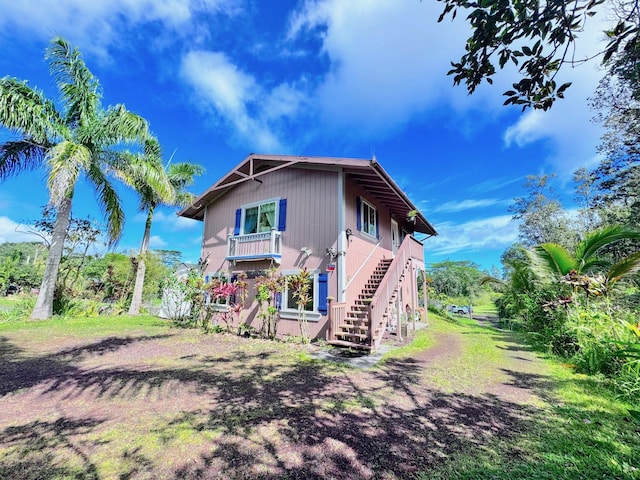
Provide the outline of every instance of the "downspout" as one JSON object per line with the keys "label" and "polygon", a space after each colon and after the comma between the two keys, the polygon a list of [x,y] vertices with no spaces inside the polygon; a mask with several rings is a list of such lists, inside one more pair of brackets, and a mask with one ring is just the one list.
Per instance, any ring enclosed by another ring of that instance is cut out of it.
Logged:
{"label": "downspout", "polygon": [[[201,253],[200,258],[204,259],[205,258],[205,254],[206,234],[207,228],[206,230],[207,222],[207,213],[208,205],[205,205],[204,211],[203,222],[203,233],[202,238]],[[206,270],[205,266],[205,271],[201,272],[204,274]]]}
{"label": "downspout", "polygon": [[347,242],[345,230],[346,204],[344,182],[344,169],[338,170],[338,227],[337,250],[337,302],[345,302],[345,296],[344,287],[346,283],[346,250]]}

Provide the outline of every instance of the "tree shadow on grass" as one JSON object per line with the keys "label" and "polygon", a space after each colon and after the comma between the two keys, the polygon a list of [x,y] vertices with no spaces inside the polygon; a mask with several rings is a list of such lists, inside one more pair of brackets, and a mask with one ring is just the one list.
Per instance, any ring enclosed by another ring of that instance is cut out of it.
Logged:
{"label": "tree shadow on grass", "polygon": [[[121,478],[171,478],[346,479],[416,478],[419,474],[441,467],[459,452],[480,452],[544,422],[540,411],[492,395],[446,394],[424,383],[424,371],[430,364],[412,358],[392,359],[372,371],[336,369],[321,362],[299,362],[281,353],[282,346],[242,342],[219,361],[213,356],[189,355],[189,366],[182,359],[193,350],[190,344],[175,350],[165,364],[83,369],[71,362],[88,356],[117,351],[124,357],[134,340],[102,341],[40,358],[22,359],[23,352],[6,342],[0,342],[0,350],[37,376],[21,385],[30,386],[47,382],[41,394],[65,401],[68,412],[77,401],[86,402],[85,392],[95,402],[143,412],[152,398],[178,398],[182,409],[152,418],[153,430],[133,434],[133,441],[112,439],[111,449],[117,455],[110,461],[117,466]],[[63,419],[50,424],[39,419],[19,427],[10,427],[0,434],[0,444],[8,445],[8,453],[0,463],[0,478],[23,469],[31,476],[14,478],[97,478],[93,452],[99,452],[101,436],[95,433],[99,422],[74,425]],[[505,369],[514,386],[543,391],[549,387],[547,378]],[[159,453],[146,445],[147,438],[162,445]],[[122,421],[115,411],[106,409],[110,422]],[[89,449],[78,451],[78,442],[94,442]],[[38,378],[38,361],[46,370]],[[145,337],[151,349],[156,339]],[[28,436],[31,430],[38,432],[34,438]],[[249,353],[253,347],[266,349]]]}
{"label": "tree shadow on grass", "polygon": [[[98,472],[90,457],[74,438],[84,436],[90,432],[103,421],[93,418],[72,419],[68,418],[59,418],[53,422],[35,421],[26,424],[8,427],[0,432],[0,444],[8,447],[0,463],[0,478],[24,480],[70,478],[99,479]],[[65,462],[59,461],[55,454],[63,450],[65,454]]]}
{"label": "tree shadow on grass", "polygon": [[29,388],[42,383],[51,382],[55,385],[63,383],[68,379],[81,377],[86,373],[72,362],[79,361],[90,356],[101,355],[114,352],[131,344],[167,338],[172,335],[163,335],[132,337],[111,337],[87,344],[40,356],[30,354],[14,345],[6,337],[0,337],[0,359],[2,366],[0,373],[0,397],[25,388]]}

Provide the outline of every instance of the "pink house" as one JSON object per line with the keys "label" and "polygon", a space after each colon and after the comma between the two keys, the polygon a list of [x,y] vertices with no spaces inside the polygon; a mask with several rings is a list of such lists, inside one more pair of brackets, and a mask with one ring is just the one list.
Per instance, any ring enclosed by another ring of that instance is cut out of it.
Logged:
{"label": "pink house", "polygon": [[[202,258],[208,259],[204,275],[209,278],[223,274],[246,272],[249,281],[273,266],[284,276],[294,274],[305,268],[313,275],[312,299],[306,310],[311,338],[323,338],[333,344],[376,350],[386,329],[396,329],[400,324],[419,315],[418,295],[423,286],[418,284],[418,272],[424,270],[424,244],[414,236],[421,233],[422,240],[438,233],[376,160],[251,154],[178,214],[182,216],[203,221]],[[285,286],[279,305],[278,335],[298,335],[297,308]],[[258,328],[257,303],[253,299],[256,290],[250,286],[244,322]]]}

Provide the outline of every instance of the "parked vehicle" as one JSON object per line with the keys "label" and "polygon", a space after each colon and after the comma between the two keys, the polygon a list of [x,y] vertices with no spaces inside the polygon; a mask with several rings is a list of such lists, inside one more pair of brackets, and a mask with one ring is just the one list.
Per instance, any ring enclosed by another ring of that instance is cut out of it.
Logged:
{"label": "parked vehicle", "polygon": [[465,305],[450,305],[448,309],[451,313],[457,314],[460,315],[468,315],[472,312],[471,306]]}

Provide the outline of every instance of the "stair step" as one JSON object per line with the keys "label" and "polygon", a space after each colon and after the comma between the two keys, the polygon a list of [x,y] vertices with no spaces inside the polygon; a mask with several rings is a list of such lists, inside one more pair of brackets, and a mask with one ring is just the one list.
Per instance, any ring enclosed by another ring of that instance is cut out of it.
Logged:
{"label": "stair step", "polygon": [[345,324],[340,324],[338,328],[343,330],[344,331],[350,330],[359,331],[363,331],[368,332],[368,326],[359,325]]}
{"label": "stair step", "polygon": [[358,349],[371,350],[371,346],[369,345],[357,343],[341,340],[333,340],[326,342],[329,344],[334,346],[349,347]]}
{"label": "stair step", "polygon": [[354,322],[365,323],[368,321],[368,317],[364,316],[352,315],[351,312],[346,315],[345,320],[353,321]]}
{"label": "stair step", "polygon": [[368,340],[369,336],[364,334],[365,333],[354,333],[340,332],[336,332],[336,337],[340,338],[344,340],[355,341],[352,339],[357,339],[356,341]]}

